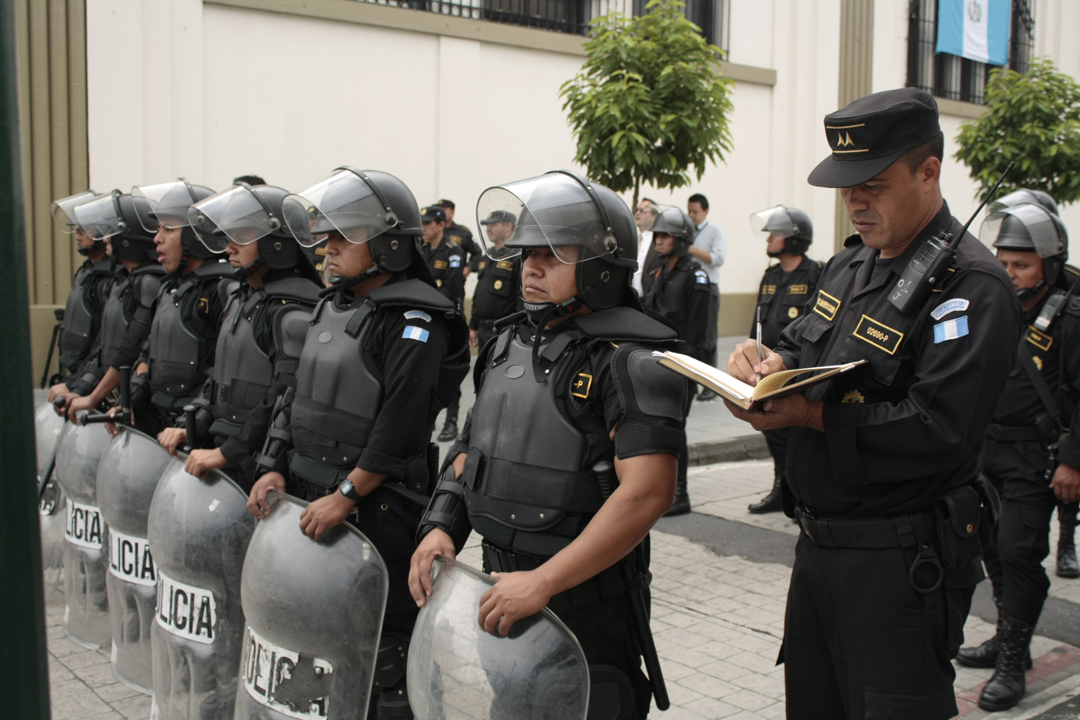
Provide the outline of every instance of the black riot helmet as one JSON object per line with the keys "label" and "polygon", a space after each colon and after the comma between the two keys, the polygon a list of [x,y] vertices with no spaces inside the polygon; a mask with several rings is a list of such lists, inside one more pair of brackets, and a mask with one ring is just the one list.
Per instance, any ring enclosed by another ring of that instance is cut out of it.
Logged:
{"label": "black riot helmet", "polygon": [[1068,258],[1068,238],[1065,226],[1058,216],[1052,213],[1042,204],[1030,203],[997,209],[985,219],[980,229],[980,240],[999,250],[1011,250],[1035,253],[1043,262],[1043,277],[1035,287],[1018,291],[1019,300],[1025,300],[1036,294],[1042,287],[1055,285]]}
{"label": "black riot helmet", "polygon": [[988,204],[988,215],[1005,208],[1025,204],[1039,204],[1055,216],[1059,216],[1058,206],[1053,198],[1048,194],[1040,190],[1018,189],[993,201]]}
{"label": "black riot helmet", "polygon": [[783,253],[795,255],[804,255],[812,243],[813,227],[809,216],[802,210],[782,205],[777,206],[761,211],[750,216],[751,227],[754,231],[763,233],[766,238],[772,236],[783,237],[785,242],[781,252],[766,252],[770,257],[777,257]]}
{"label": "black riot helmet", "polygon": [[276,271],[299,267],[304,275],[322,284],[310,262],[283,220],[283,203],[289,192],[277,186],[265,185],[252,186],[245,182],[238,182],[231,187],[196,203],[187,210],[190,225],[203,246],[211,253],[223,253],[232,241],[239,245],[258,244],[258,261],[244,270],[249,274],[264,265]]}
{"label": "black riot helmet", "polygon": [[[550,248],[561,262],[577,265],[575,297],[563,303],[557,311],[566,315],[582,303],[599,310],[624,304],[628,296],[633,296],[630,280],[637,267],[637,233],[633,215],[623,200],[610,189],[586,179],[571,171],[559,170],[529,179],[490,188],[484,191],[477,204],[477,217],[485,218],[496,212],[505,212],[516,218],[515,232],[504,247],[509,249]],[[480,225],[480,238],[490,255],[495,244],[487,237],[486,226]],[[528,302],[525,307],[535,319],[552,308],[532,308]]]}
{"label": "black riot helmet", "polygon": [[696,229],[691,219],[687,213],[679,208],[671,206],[658,206],[659,213],[651,228],[655,239],[655,234],[660,233],[671,235],[674,239],[674,248],[672,252],[679,257],[687,255],[696,233]]}
{"label": "black riot helmet", "polygon": [[[72,234],[81,228],[74,218],[74,207],[99,197],[97,193],[90,189],[52,202],[50,210],[51,214],[60,230],[66,234]],[[78,253],[84,256],[89,256],[93,251],[104,252],[106,248],[104,240],[95,238],[90,248],[77,248]]]}
{"label": "black riot helmet", "polygon": [[139,211],[145,211],[145,201],[115,189],[108,195],[102,196],[76,206],[74,210],[76,223],[96,240],[110,240],[113,259],[138,262],[158,260],[153,234],[146,231],[139,221]]}
{"label": "black riot helmet", "polygon": [[211,259],[215,254],[199,241],[189,223],[188,210],[193,204],[214,194],[213,190],[204,186],[191,184],[183,177],[175,181],[154,185],[133,187],[131,193],[133,198],[142,200],[136,204],[140,222],[145,230],[156,234],[160,225],[170,229],[181,229],[182,254],[180,268],[184,267],[189,257]]}
{"label": "black riot helmet", "polygon": [[[412,192],[400,179],[386,172],[375,170],[359,170],[349,167],[338,167],[329,177],[285,198],[283,210],[289,230],[301,245],[310,247],[324,241],[330,233],[338,232],[349,242],[355,244],[368,243],[374,265],[358,278],[338,278],[333,282],[334,287],[352,286],[366,278],[385,272],[418,272],[419,255],[417,248],[422,229],[419,207]],[[423,276],[430,280],[429,273],[419,272]]]}

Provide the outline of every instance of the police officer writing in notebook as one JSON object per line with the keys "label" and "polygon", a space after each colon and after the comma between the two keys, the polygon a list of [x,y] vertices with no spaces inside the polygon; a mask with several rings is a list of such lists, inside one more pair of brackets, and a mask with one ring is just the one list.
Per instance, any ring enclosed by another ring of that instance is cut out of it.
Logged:
{"label": "police officer writing in notebook", "polygon": [[[980,444],[1014,361],[1021,317],[1013,285],[993,255],[953,217],[939,190],[943,144],[935,99],[921,90],[908,88],[872,94],[824,118],[831,154],[809,175],[811,185],[839,188],[856,232],[825,267],[811,309],[785,329],[776,348],[763,348],[760,362],[756,341],[746,340],[729,358],[728,371],[747,382],[780,370],[866,360],[865,364],[797,394],[774,398],[748,413],[729,403],[731,411],[759,431],[790,426],[786,478],[801,528],[789,591],[780,661],[785,662],[788,718],[910,717],[931,720],[956,716],[953,658],[960,647],[974,587],[983,577],[978,556],[993,524],[993,492],[977,482]],[[940,233],[952,234],[956,256],[906,300],[895,291],[910,262]]]}

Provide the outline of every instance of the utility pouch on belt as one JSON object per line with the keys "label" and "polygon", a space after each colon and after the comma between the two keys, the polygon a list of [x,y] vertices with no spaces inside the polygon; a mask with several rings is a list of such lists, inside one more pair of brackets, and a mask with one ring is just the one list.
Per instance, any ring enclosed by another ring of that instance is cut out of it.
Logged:
{"label": "utility pouch on belt", "polygon": [[984,525],[992,527],[993,521],[987,512],[984,516],[983,499],[975,486],[967,485],[951,490],[937,499],[935,507],[941,562],[947,570],[957,570],[979,557],[985,545],[983,529]]}

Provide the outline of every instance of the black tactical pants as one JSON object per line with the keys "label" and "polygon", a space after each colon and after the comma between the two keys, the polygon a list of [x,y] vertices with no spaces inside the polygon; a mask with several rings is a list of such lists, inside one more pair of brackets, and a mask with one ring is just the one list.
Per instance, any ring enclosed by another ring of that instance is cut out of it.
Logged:
{"label": "black tactical pants", "polygon": [[722,359],[717,357],[718,345],[718,321],[720,305],[720,295],[718,287],[714,283],[709,289],[710,294],[707,318],[706,341],[702,350],[702,354],[706,362],[714,367],[722,367],[717,363],[721,360],[725,361],[723,367],[726,367],[726,358]]}
{"label": "black tactical pants", "polygon": [[962,643],[964,627],[975,585],[946,589],[950,581],[927,595],[913,589],[908,573],[916,554],[899,548],[879,549],[826,548],[815,545],[803,532],[798,540],[785,618],[785,635],[779,660],[786,663],[786,703],[788,720],[806,720],[882,718],[937,720],[957,715],[953,686],[955,674],[951,661]]}
{"label": "black tactical pants", "polygon": [[1050,581],[1042,564],[1049,552],[1049,532],[1051,516],[1057,503],[1046,476],[1046,456],[1039,443],[1029,441],[1010,443],[988,441],[982,456],[983,472],[998,491],[1002,501],[1001,516],[997,531],[997,542],[983,552],[984,563],[993,586],[994,595],[1001,598],[1006,614],[1032,627],[1037,624],[1050,587]]}

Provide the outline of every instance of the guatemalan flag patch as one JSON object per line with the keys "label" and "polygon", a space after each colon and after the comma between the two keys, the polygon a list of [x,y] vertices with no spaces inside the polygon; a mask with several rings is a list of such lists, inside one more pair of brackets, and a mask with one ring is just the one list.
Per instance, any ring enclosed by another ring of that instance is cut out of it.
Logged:
{"label": "guatemalan flag patch", "polygon": [[410,325],[405,327],[402,337],[404,339],[412,339],[427,343],[429,335],[429,331],[419,327]]}
{"label": "guatemalan flag patch", "polygon": [[936,345],[946,341],[956,339],[965,336],[969,334],[968,317],[965,315],[945,321],[934,326],[934,341]]}

